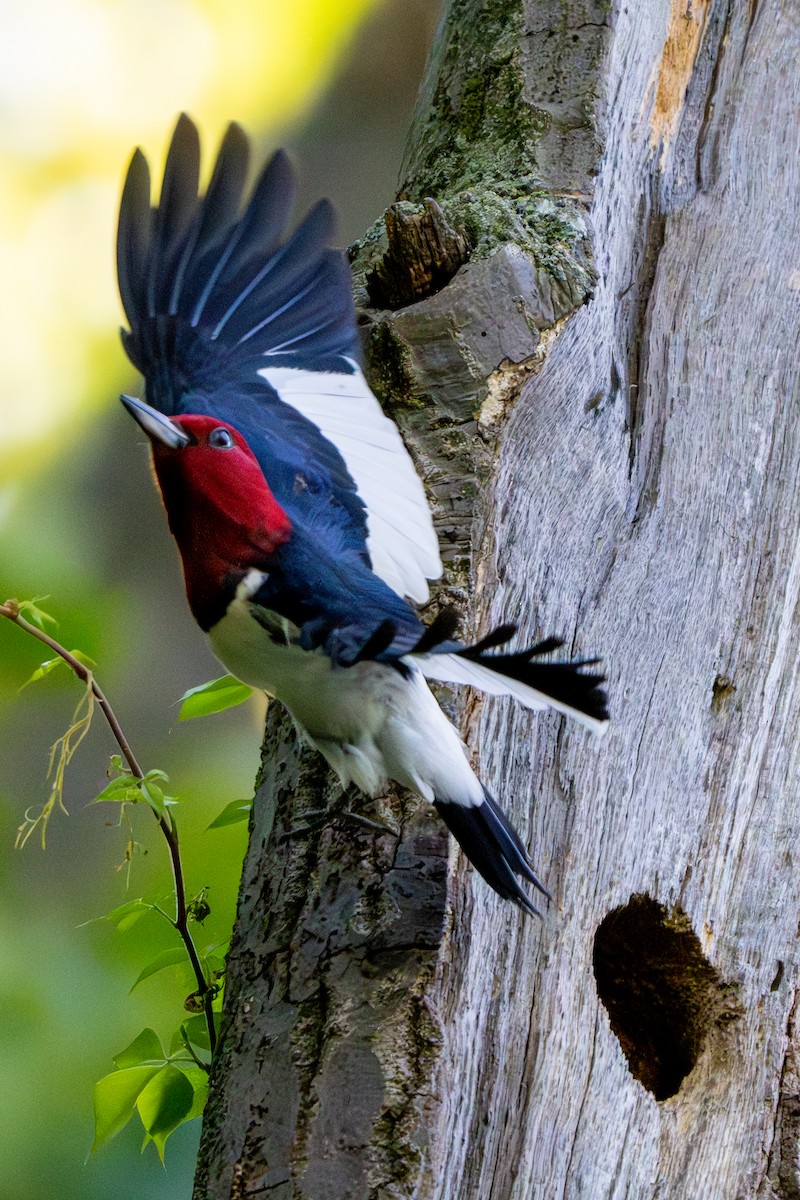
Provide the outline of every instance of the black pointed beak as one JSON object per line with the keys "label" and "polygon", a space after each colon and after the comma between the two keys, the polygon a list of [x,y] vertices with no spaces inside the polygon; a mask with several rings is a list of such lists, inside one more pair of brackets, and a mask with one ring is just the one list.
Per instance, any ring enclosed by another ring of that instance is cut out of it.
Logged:
{"label": "black pointed beak", "polygon": [[150,438],[152,440],[174,450],[187,447],[192,439],[170,419],[138,398],[123,394],[120,398],[126,409]]}

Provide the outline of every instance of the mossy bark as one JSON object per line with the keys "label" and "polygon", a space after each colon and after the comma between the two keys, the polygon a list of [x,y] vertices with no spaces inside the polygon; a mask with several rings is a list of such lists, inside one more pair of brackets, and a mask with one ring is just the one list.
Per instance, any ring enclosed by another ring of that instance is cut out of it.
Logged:
{"label": "mossy bark", "polygon": [[[449,573],[437,598],[460,604],[468,632],[516,619],[527,637],[564,634],[576,652],[602,651],[609,667],[614,731],[604,744],[554,716],[535,718],[512,705],[446,697],[480,763],[482,777],[514,818],[555,896],[549,918],[537,924],[502,902],[452,854],[438,822],[411,798],[394,793],[373,805],[339,795],[318,759],[298,746],[285,719],[272,712],[232,952],[224,1027],[204,1129],[195,1200],[268,1195],[290,1200],[469,1200],[793,1197],[800,1195],[797,1045],[798,943],[796,660],[800,636],[800,559],[794,490],[800,467],[798,254],[800,31],[794,6],[778,0],[736,7],[723,0],[659,0],[645,7],[578,0],[450,0],[413,121],[399,205],[351,250],[373,387],[406,436],[430,493]],[[468,259],[448,281],[414,266],[428,197],[442,213],[442,260],[450,261],[450,229],[468,245]],[[375,309],[373,279],[403,274],[396,240],[405,220],[416,226],[407,271],[434,291],[405,306]]]}

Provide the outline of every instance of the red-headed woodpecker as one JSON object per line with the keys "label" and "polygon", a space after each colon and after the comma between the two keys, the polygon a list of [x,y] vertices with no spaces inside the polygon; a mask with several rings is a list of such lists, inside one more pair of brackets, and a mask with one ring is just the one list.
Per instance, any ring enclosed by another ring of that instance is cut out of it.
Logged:
{"label": "red-headed woodpecker", "polygon": [[273,156],[243,204],[249,145],[238,125],[228,127],[205,196],[198,196],[199,140],[194,124],[183,115],[171,140],[158,207],[151,207],[149,168],[140,150],[135,153],[127,175],[118,225],[119,286],[130,329],[122,334],[126,352],[145,377],[147,402],[123,396],[125,405],[148,435],[168,521],[181,555],[189,606],[220,659],[235,676],[284,702],[306,737],[325,757],[342,782],[376,796],[389,778],[417,792],[435,806],[477,870],[500,895],[536,912],[518,877],[543,891],[519,836],[470,768],[463,744],[426,685],[426,678],[469,685],[489,693],[514,696],[530,709],[555,708],[600,731],[608,719],[602,676],[585,669],[597,661],[541,662],[560,642],[551,638],[519,653],[488,653],[515,633],[508,625],[472,647],[456,641],[446,616],[424,626],[411,603],[428,600],[428,580],[440,577],[441,561],[424,490],[396,427],[382,412],[362,373],[348,266],[342,252],[331,248],[333,213],[327,201],[318,203],[291,236],[285,236],[294,198],[294,178],[284,153]]}

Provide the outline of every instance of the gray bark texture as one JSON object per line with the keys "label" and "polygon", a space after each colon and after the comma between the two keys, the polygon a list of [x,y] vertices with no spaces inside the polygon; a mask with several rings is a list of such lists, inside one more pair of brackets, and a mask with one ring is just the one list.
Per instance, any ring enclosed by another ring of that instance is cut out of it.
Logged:
{"label": "gray bark texture", "polygon": [[[420,95],[398,203],[354,251],[354,274],[374,388],[405,433],[431,494],[450,575],[432,604],[459,603],[468,636],[512,619],[525,639],[561,633],[572,652],[604,655],[614,724],[604,742],[556,716],[533,715],[508,702],[445,695],[488,784],[517,824],[555,898],[542,923],[499,900],[453,851],[434,816],[406,795],[342,799],[317,758],[297,745],[277,707],[271,712],[228,976],[227,1007],[201,1146],[195,1200],[267,1196],[288,1200],[696,1200],[800,1198],[798,723],[797,668],[800,631],[800,204],[800,11],[795,0],[450,0]],[[346,815],[348,807],[386,828],[376,829]]]}

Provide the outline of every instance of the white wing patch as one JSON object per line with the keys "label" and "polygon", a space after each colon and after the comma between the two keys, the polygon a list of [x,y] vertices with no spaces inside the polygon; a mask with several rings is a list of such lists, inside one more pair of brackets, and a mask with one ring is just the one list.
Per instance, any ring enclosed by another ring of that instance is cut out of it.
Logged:
{"label": "white wing patch", "polygon": [[277,392],[280,398],[310,420],[340,452],[366,506],[368,533],[367,544],[375,573],[397,593],[421,604],[429,597],[427,580],[440,577],[442,568],[438,544],[424,489],[394,422],[385,416],[358,366],[348,359],[354,369],[353,375],[283,367],[264,367],[258,372]]}
{"label": "white wing patch", "polygon": [[519,681],[494,671],[486,665],[474,662],[455,654],[409,655],[410,660],[416,663],[427,679],[470,686],[491,695],[505,695],[513,697],[529,709],[536,711],[550,708],[569,716],[595,733],[602,734],[607,731],[609,722],[592,717]]}

